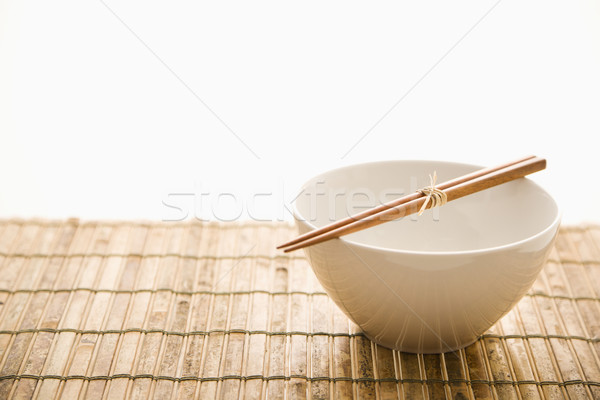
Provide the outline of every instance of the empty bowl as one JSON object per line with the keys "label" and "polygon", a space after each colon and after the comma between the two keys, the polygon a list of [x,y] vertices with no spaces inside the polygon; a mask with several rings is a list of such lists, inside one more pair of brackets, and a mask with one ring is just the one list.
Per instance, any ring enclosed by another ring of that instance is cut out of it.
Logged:
{"label": "empty bowl", "polygon": [[[471,344],[514,306],[533,284],[551,248],[559,227],[560,217],[557,205],[550,195],[533,181],[523,178],[448,203],[441,207],[427,210],[420,216],[412,215],[309,247],[304,249],[317,278],[332,299],[348,317],[358,325],[371,340],[386,347],[414,353],[434,353],[452,351]],[[308,181],[295,201],[294,215],[301,234],[429,185],[429,175],[436,171],[439,183],[478,170],[480,166],[440,161],[386,161],[349,166],[324,173]]]}

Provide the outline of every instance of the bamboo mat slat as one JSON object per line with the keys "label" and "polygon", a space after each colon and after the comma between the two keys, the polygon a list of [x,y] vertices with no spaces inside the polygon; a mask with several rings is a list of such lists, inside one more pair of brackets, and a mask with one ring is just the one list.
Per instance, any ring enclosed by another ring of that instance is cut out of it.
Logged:
{"label": "bamboo mat slat", "polygon": [[0,220],[0,398],[74,399],[78,398],[237,399],[293,398],[422,399],[600,399],[600,225],[562,227],[550,258],[531,290],[518,305],[471,346],[452,353],[424,355],[401,353],[372,344],[336,307],[322,289],[302,253],[282,254],[274,246],[296,235],[292,225],[281,223],[184,223]]}

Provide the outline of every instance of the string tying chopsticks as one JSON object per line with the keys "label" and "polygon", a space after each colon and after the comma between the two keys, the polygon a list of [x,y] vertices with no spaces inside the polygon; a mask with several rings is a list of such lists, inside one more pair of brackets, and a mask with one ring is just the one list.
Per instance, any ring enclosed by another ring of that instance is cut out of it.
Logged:
{"label": "string tying chopsticks", "polygon": [[431,208],[437,207],[446,204],[447,200],[447,196],[445,192],[435,187],[437,176],[436,171],[434,171],[432,177],[431,173],[429,176],[430,180],[430,186],[425,187],[416,191],[427,197],[426,198],[425,201],[419,211],[417,216],[421,216],[426,209],[429,202],[431,202]]}

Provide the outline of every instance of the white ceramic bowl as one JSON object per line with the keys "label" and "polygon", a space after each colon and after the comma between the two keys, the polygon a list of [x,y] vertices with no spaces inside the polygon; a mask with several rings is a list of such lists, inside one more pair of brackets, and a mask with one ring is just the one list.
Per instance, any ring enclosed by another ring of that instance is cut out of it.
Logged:
{"label": "white ceramic bowl", "polygon": [[[304,249],[316,275],[332,299],[365,333],[372,340],[384,346],[408,352],[433,353],[456,350],[472,343],[515,305],[534,282],[551,248],[559,227],[560,215],[556,203],[546,191],[529,179],[520,179],[450,202],[442,207],[427,211],[420,217],[410,216]],[[295,203],[295,215],[300,234],[308,231],[428,185],[430,172],[437,171],[438,183],[477,170],[479,166],[437,161],[389,161],[350,166],[324,173],[307,182]]]}

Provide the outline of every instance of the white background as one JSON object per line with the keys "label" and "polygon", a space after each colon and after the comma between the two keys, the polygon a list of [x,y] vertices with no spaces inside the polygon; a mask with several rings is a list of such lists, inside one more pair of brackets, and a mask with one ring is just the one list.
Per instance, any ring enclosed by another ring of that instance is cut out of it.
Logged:
{"label": "white background", "polygon": [[[596,137],[600,131],[600,2],[579,0],[518,2],[513,0],[443,2],[267,1],[240,2],[71,0],[0,0],[0,217],[169,219],[186,218],[230,219],[234,218],[291,219],[282,204],[293,198],[302,182],[324,170],[359,162],[389,159],[437,159],[493,165],[531,153],[548,158],[548,169],[532,177],[553,193],[563,210],[565,223],[600,220]],[[192,198],[178,198],[181,212],[165,206],[171,193],[193,193]],[[217,196],[226,191],[238,199]]]}

